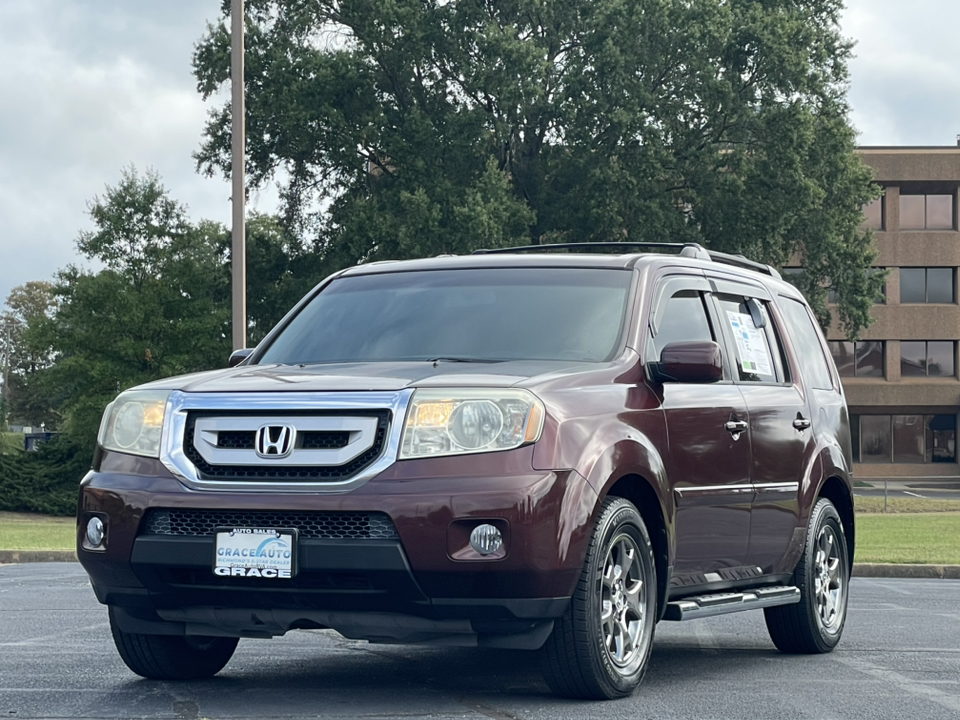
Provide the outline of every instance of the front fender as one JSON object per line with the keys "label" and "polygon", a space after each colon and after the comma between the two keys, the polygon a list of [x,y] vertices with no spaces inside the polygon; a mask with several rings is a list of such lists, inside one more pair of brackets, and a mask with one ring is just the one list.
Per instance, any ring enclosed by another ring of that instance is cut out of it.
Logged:
{"label": "front fender", "polygon": [[596,494],[596,501],[589,517],[590,524],[594,521],[600,505],[615,484],[625,477],[633,477],[649,486],[659,503],[659,511],[664,521],[668,545],[669,560],[672,564],[674,542],[673,521],[675,513],[674,499],[669,483],[664,459],[658,448],[667,447],[666,428],[662,412],[658,409],[642,409],[604,417],[574,417],[564,420],[548,417],[543,438],[549,441],[538,443],[533,460],[535,469],[572,469],[583,477]]}

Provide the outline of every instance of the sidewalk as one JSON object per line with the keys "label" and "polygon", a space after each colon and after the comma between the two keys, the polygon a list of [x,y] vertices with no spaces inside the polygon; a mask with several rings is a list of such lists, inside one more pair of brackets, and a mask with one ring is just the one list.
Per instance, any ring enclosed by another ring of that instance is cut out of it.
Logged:
{"label": "sidewalk", "polygon": [[[853,577],[897,578],[960,579],[960,565],[908,564],[892,564],[856,563],[853,568]],[[18,551],[0,550],[0,565],[34,562],[77,562],[75,551]]]}

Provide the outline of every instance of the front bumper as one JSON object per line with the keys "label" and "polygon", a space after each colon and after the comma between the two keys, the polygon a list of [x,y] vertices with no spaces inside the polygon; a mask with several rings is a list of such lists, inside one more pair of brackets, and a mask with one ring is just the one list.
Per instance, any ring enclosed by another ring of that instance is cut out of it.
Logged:
{"label": "front bumper", "polygon": [[[293,627],[334,627],[348,636],[407,642],[413,637],[428,641],[451,631],[450,622],[479,636],[514,633],[540,626],[564,612],[582,566],[596,495],[575,471],[545,472],[532,470],[532,448],[476,456],[467,467],[461,457],[398,462],[357,490],[341,494],[200,492],[185,487],[157,461],[105,452],[98,467],[85,478],[81,488],[78,552],[100,602],[123,609],[127,624],[161,622],[149,631],[218,632],[237,635],[277,635]],[[345,513],[385,513],[396,528],[395,538],[300,538],[296,575],[288,580],[215,576],[213,572],[214,535],[146,535],[143,521],[149,510],[158,508]],[[504,529],[505,553],[492,559],[471,554],[467,541],[470,528],[481,521],[493,521]],[[86,550],[79,533],[93,513],[107,520],[106,550]]]}

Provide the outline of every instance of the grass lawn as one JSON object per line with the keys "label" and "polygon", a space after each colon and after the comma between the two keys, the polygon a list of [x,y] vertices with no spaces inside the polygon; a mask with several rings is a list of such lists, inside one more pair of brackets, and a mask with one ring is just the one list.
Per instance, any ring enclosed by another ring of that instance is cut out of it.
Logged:
{"label": "grass lawn", "polygon": [[855,561],[867,563],[903,563],[960,564],[960,512],[924,513],[923,512],[892,514],[858,514],[856,529],[856,548]]}
{"label": "grass lawn", "polygon": [[[957,501],[933,500],[914,498],[893,498],[889,500],[887,513],[882,512],[883,498],[857,498],[857,514],[856,561],[872,563],[903,563],[960,564],[960,509]],[[20,513],[0,512],[0,550],[73,550],[75,546],[75,519]]]}
{"label": "grass lawn", "polygon": [[0,550],[73,550],[75,546],[75,519],[71,517],[53,517],[35,514],[0,512]]}

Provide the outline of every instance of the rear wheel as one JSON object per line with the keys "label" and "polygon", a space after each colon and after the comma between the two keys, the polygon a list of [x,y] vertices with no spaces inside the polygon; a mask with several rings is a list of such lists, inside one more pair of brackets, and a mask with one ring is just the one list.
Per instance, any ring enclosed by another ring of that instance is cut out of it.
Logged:
{"label": "rear wheel", "polygon": [[804,552],[794,574],[794,582],[801,590],[801,601],[796,604],[765,609],[765,619],[770,636],[779,651],[790,653],[829,653],[839,642],[845,622],[850,574],[849,557],[842,523],[834,505],[827,498],[821,498],[814,507],[808,527]]}
{"label": "rear wheel", "polygon": [[115,644],[122,659],[129,669],[142,677],[159,680],[188,680],[209,678],[218,673],[230,660],[238,643],[238,638],[195,636],[152,635],[123,632],[114,616],[114,610],[110,608],[110,625]]}
{"label": "rear wheel", "polygon": [[603,505],[596,522],[582,573],[566,613],[556,621],[554,629],[543,650],[542,667],[545,679],[555,693],[568,697],[591,699],[609,699],[627,696],[637,687],[646,671],[651,650],[656,619],[656,574],[652,548],[643,520],[636,509],[628,500],[610,497]]}

